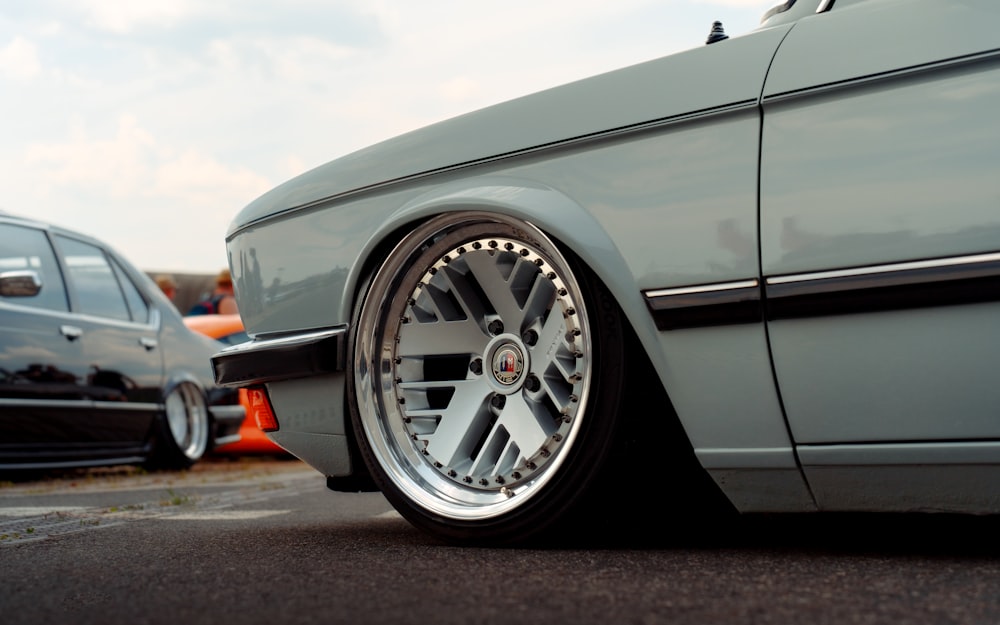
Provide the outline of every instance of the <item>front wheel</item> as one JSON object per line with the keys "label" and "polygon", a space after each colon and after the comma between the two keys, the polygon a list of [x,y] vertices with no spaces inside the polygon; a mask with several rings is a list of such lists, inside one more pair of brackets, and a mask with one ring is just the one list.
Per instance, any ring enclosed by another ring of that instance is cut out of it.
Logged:
{"label": "front wheel", "polygon": [[364,459],[383,493],[402,515],[419,528],[448,541],[498,544],[524,540],[560,524],[591,492],[604,468],[618,427],[624,375],[622,320],[615,300],[578,262],[565,255],[537,227],[519,220],[482,213],[461,213],[441,216],[419,227],[394,249],[373,280],[359,311],[352,344],[351,403],[353,424]]}

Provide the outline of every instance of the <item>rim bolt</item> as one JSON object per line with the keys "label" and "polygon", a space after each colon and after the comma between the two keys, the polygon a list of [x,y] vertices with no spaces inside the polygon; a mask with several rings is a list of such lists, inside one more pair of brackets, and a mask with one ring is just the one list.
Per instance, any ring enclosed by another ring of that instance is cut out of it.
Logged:
{"label": "rim bolt", "polygon": [[538,338],[538,333],[534,330],[527,330],[522,337],[522,339],[526,345],[530,346],[534,346],[537,342]]}
{"label": "rim bolt", "polygon": [[467,250],[466,249],[464,246],[459,246],[461,247],[457,248],[456,253],[461,254],[465,254]]}
{"label": "rim bolt", "polygon": [[490,240],[487,245],[491,248],[496,248],[498,247],[498,243],[494,240]]}
{"label": "rim bolt", "polygon": [[442,258],[442,262],[445,264],[446,264],[450,263],[451,259],[451,257],[447,255],[446,255]]}
{"label": "rim bolt", "polygon": [[530,470],[534,470],[537,468],[537,464],[531,461],[528,461],[525,466]]}
{"label": "rim bolt", "polygon": [[565,297],[568,293],[568,291],[564,288],[559,288],[557,292],[559,296],[561,296]]}
{"label": "rim bolt", "polygon": [[527,249],[522,249],[520,253],[520,254],[522,257],[526,257],[530,255],[530,251]]}
{"label": "rim bolt", "polygon": [[470,370],[473,374],[477,375],[481,375],[483,370],[483,364],[481,359],[477,358],[470,363]]}
{"label": "rim bolt", "polygon": [[489,485],[489,481],[487,479],[483,478],[478,482],[483,486],[487,486]]}
{"label": "rim bolt", "polygon": [[508,242],[504,244],[504,248],[508,251],[510,251],[514,249],[514,247],[513,243],[509,242]]}
{"label": "rim bolt", "polygon": [[545,458],[546,458],[550,457],[551,453],[548,449],[543,449],[540,451],[540,455]]}
{"label": "rim bolt", "polygon": [[525,388],[530,392],[535,392],[539,390],[541,386],[540,382],[536,376],[532,374],[527,377],[524,384]]}
{"label": "rim bolt", "polygon": [[540,258],[536,258],[534,262],[535,262],[536,266],[538,266],[540,267],[544,265],[544,260]]}
{"label": "rim bolt", "polygon": [[466,476],[463,478],[463,482],[469,484],[471,484],[473,480],[470,476]]}
{"label": "rim bolt", "polygon": [[497,394],[494,394],[491,400],[491,405],[498,410],[503,408],[505,404],[505,396]]}
{"label": "rim bolt", "polygon": [[440,462],[436,461],[434,463],[435,468],[442,468],[443,465]]}
{"label": "rim bolt", "polygon": [[499,484],[504,484],[505,482],[504,478],[501,476],[497,476],[496,478],[496,482]]}
{"label": "rim bolt", "polygon": [[565,314],[568,316],[572,316],[576,314],[576,312],[574,308],[571,307],[566,309]]}
{"label": "rim bolt", "polygon": [[497,319],[490,322],[488,326],[488,330],[490,334],[496,336],[504,332],[504,327],[503,322]]}
{"label": "rim bolt", "polygon": [[472,244],[473,249],[478,250],[482,248],[482,244],[479,242],[477,241]]}
{"label": "rim bolt", "polygon": [[514,480],[518,480],[521,479],[522,475],[520,472],[515,472],[517,471],[513,472],[512,477]]}

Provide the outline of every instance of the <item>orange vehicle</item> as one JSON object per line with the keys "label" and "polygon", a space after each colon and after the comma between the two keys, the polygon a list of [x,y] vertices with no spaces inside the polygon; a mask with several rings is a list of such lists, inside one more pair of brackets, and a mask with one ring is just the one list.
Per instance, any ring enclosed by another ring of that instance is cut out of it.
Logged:
{"label": "orange vehicle", "polygon": [[[212,452],[222,454],[286,454],[287,452],[273,442],[261,431],[252,416],[246,389],[239,389],[239,400],[246,409],[247,416],[240,429],[240,441],[225,444],[215,448]],[[182,319],[189,329],[215,339],[223,345],[231,345],[241,343],[250,339],[245,332],[241,317],[237,314],[209,314],[205,315],[186,316]]]}

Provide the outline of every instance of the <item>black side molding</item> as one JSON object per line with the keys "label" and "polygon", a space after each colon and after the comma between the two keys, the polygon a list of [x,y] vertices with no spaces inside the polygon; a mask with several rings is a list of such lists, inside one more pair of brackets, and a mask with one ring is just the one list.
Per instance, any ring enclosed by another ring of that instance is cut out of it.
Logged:
{"label": "black side molding", "polygon": [[808,280],[798,276],[795,280],[770,278],[766,282],[766,318],[772,320],[850,314],[982,303],[1000,300],[1000,260],[981,259],[977,262],[935,263],[916,263],[888,268],[878,272],[834,272],[812,276]]}
{"label": "black side molding", "polygon": [[813,317],[842,315],[973,304],[1000,301],[1000,253],[985,253],[968,256],[952,257],[806,273],[765,277],[763,283],[755,278],[738,281],[643,291],[647,307],[660,331]]}
{"label": "black side molding", "polygon": [[760,286],[758,280],[750,279],[745,281],[668,289],[654,290],[644,292],[647,305],[659,330],[672,330],[698,327],[761,322],[763,318]]}
{"label": "black side molding", "polygon": [[275,338],[258,339],[229,347],[214,355],[211,359],[216,383],[223,386],[237,387],[341,371],[345,370],[347,328],[338,328],[316,332]]}

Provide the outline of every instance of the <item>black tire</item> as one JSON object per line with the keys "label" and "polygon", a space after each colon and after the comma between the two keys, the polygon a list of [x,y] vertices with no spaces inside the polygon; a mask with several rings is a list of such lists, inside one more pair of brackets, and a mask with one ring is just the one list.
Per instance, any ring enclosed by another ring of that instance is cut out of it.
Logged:
{"label": "black tire", "polygon": [[349,403],[360,450],[374,480],[392,505],[415,526],[447,542],[497,545],[527,541],[557,527],[569,529],[574,514],[599,483],[621,423],[625,361],[622,316],[614,299],[570,254],[564,254],[535,226],[515,219],[483,213],[457,213],[440,216],[424,224],[402,240],[376,274],[357,310],[349,370]]}
{"label": "black tire", "polygon": [[153,455],[149,463],[149,468],[171,470],[186,469],[202,458],[208,448],[211,426],[205,395],[198,386],[190,382],[182,382],[171,389],[164,399],[164,409],[160,417]]}

